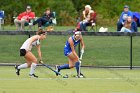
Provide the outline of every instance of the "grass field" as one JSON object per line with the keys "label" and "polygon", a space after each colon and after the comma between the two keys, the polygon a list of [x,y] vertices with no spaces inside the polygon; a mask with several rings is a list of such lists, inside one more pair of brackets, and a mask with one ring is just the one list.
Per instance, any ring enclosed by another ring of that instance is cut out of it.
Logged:
{"label": "grass field", "polygon": [[40,76],[39,77],[38,79],[33,78],[29,78],[28,75],[29,69],[25,69],[21,70],[21,74],[18,78],[18,76],[16,76],[14,67],[8,67],[1,66],[0,69],[0,93],[140,93],[140,88],[139,90],[140,84],[140,78],[139,69],[132,70],[126,69],[104,69],[86,68],[82,68],[83,73],[85,74],[86,78],[76,78],[72,77],[72,75],[76,75],[75,70],[76,69],[67,70],[63,70],[61,73],[70,75],[69,76],[69,78],[56,77],[55,74],[46,68],[44,67],[38,67],[36,70],[36,74]]}
{"label": "grass field", "polygon": [[[76,26],[54,26],[54,30],[57,31],[66,31],[72,29],[76,28],[74,27]],[[15,25],[7,25],[3,26],[5,28],[3,29],[7,31],[8,30],[16,30],[16,29]],[[116,32],[116,27],[114,26],[110,27],[108,27],[108,31],[111,32]],[[33,28],[32,26],[32,30],[37,30],[38,28],[36,24]],[[101,26],[97,26],[97,33],[98,31]],[[31,30],[27,27],[29,26],[25,27],[25,30]],[[90,32],[90,27],[88,27],[87,28]],[[4,31],[2,30],[0,30],[0,31]],[[94,27],[94,29],[95,29],[95,28]]]}
{"label": "grass field", "polygon": [[[54,26],[54,30],[57,31],[65,31],[70,29],[74,29],[74,26]],[[15,25],[5,25],[7,26],[2,26],[5,28],[3,29],[2,27],[2,30],[0,30],[1,31],[6,30],[6,31],[9,30],[15,30],[16,32],[16,28]],[[38,28],[38,26],[36,25],[32,27],[33,28],[31,29],[36,31]],[[25,30],[30,30],[28,26],[25,26]]]}
{"label": "grass field", "polygon": [[[87,78],[76,78],[72,76],[77,74],[75,73],[75,69],[67,70],[63,70],[62,72],[64,75],[67,74],[69,75],[69,78],[56,77],[54,73],[48,69],[49,68],[39,66],[36,70],[36,74],[40,76],[39,77],[38,79],[33,78],[29,78],[28,74],[30,69],[27,69],[21,70],[21,74],[20,77],[16,76],[14,67],[10,66],[0,66],[0,93],[140,93],[139,86],[140,88],[140,76],[139,72],[140,69],[135,69],[131,70],[127,69],[112,69],[106,68],[102,69],[88,68],[82,68],[82,71],[86,77]],[[130,38],[126,36],[90,36],[83,36],[85,44],[85,52],[83,56],[82,65],[95,66],[129,66],[130,56]],[[48,35],[46,40],[43,41],[41,45],[42,54],[43,56],[43,60],[46,64],[50,64],[54,65],[59,64],[63,64],[67,62],[67,58],[63,56],[63,48],[65,44],[65,43],[69,36],[64,36]],[[0,38],[0,63],[16,63],[20,64],[25,62],[23,58],[19,57],[19,49],[24,41],[28,38],[28,36],[22,35],[1,35]],[[140,66],[140,56],[139,58],[140,52],[140,41],[139,36],[135,36],[137,37],[133,37],[133,65],[138,66]],[[33,52],[37,57],[37,52],[35,48],[33,48]]]}
{"label": "grass field", "polygon": [[[83,65],[96,66],[129,66],[130,60],[130,38],[126,36],[119,36],[121,37],[115,36],[83,36],[85,44],[85,52],[83,56]],[[65,44],[65,43],[69,36],[64,36],[48,35],[46,40],[43,41],[42,44],[41,48],[43,57],[43,61],[47,63],[48,64],[55,64],[53,65],[59,64],[63,64],[67,62],[67,58],[64,56],[63,52],[63,48]],[[24,59],[23,58],[19,56],[19,49],[24,41],[28,38],[28,36],[22,35],[1,35],[0,38],[0,62],[7,63],[24,63]],[[133,65],[140,66],[140,56],[139,58],[140,52],[140,40],[138,36],[137,37],[133,37]],[[33,48],[33,52],[37,57],[37,52],[35,48]]]}

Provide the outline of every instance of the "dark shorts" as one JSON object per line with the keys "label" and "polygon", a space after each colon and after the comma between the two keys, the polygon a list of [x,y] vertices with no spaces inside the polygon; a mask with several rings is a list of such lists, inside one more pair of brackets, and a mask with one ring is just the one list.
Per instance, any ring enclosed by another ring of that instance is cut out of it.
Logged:
{"label": "dark shorts", "polygon": [[25,56],[26,54],[26,50],[24,49],[20,49],[20,56]]}

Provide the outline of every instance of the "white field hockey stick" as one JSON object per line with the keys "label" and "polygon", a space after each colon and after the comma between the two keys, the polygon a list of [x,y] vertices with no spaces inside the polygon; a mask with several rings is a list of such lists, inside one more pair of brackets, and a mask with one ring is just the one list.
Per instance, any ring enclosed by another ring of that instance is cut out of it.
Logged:
{"label": "white field hockey stick", "polygon": [[79,60],[80,64],[79,67],[79,71],[78,76],[80,76],[81,70],[81,62],[83,55],[83,53],[81,53]]}
{"label": "white field hockey stick", "polygon": [[81,61],[84,53],[81,53],[79,60],[80,59]]}

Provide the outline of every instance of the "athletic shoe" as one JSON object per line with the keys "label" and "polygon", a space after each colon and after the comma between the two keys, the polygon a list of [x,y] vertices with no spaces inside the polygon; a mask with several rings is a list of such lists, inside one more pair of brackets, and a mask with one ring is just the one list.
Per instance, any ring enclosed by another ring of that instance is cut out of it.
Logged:
{"label": "athletic shoe", "polygon": [[85,77],[81,72],[79,77],[79,75],[75,76],[78,78],[85,78]]}
{"label": "athletic shoe", "polygon": [[[55,67],[55,71],[60,72],[60,69],[58,67],[60,66],[56,65]],[[56,77],[57,76],[60,74],[56,73]]]}
{"label": "athletic shoe", "polygon": [[33,24],[34,23],[29,23],[29,26],[32,26]]}
{"label": "athletic shoe", "polygon": [[18,65],[15,65],[16,74],[19,76],[20,74],[20,69],[18,69]]}
{"label": "athletic shoe", "polygon": [[29,74],[30,78],[37,78],[39,77],[34,74],[30,75],[32,74]]}

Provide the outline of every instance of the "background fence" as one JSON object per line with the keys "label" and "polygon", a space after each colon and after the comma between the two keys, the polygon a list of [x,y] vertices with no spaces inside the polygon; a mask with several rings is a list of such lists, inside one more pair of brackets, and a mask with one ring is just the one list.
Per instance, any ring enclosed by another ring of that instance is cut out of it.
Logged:
{"label": "background fence", "polygon": [[[94,32],[82,32],[83,36],[85,45],[85,52],[83,56],[82,65],[83,66],[99,67],[124,68],[128,68],[132,69],[133,67],[135,68],[139,68],[140,64],[140,56],[139,58],[140,52],[140,33],[128,33],[108,32],[104,33]],[[35,34],[35,32],[31,31],[5,31],[0,31],[0,62],[3,63],[23,63],[25,58],[19,57],[19,49],[24,41],[31,35]],[[67,39],[73,34],[69,32],[53,31],[55,32],[48,32],[48,36],[47,36],[46,40],[42,41],[41,48],[44,62],[51,65],[62,64],[67,62],[67,58],[63,56],[63,48]],[[33,48],[33,52],[37,57],[37,52],[35,48]],[[77,51],[78,53],[78,48]]]}

